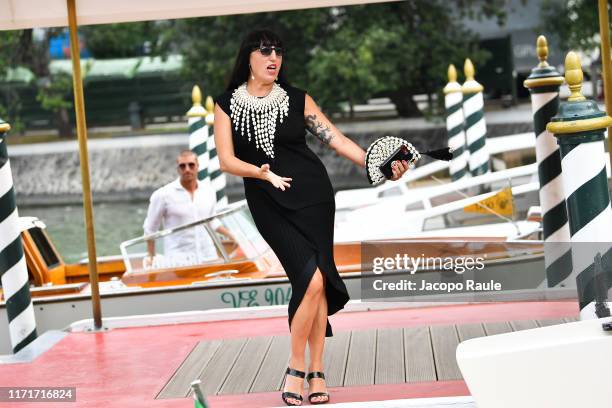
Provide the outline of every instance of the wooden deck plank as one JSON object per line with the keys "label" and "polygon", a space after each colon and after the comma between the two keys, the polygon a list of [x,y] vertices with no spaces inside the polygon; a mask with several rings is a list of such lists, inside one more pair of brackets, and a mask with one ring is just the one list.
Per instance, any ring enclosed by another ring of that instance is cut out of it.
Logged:
{"label": "wooden deck plank", "polygon": [[190,385],[193,380],[199,377],[202,371],[210,360],[221,344],[221,340],[214,340],[212,341],[204,341],[198,342],[160,392],[156,398],[182,398],[187,396],[190,391]]}
{"label": "wooden deck plank", "polygon": [[250,392],[267,392],[280,390],[285,371],[287,367],[290,350],[290,336],[274,336],[262,363],[259,371],[250,388]]}
{"label": "wooden deck plank", "polygon": [[375,384],[396,384],[406,382],[405,373],[403,336],[403,332],[402,328],[377,329],[377,348],[375,364]]}
{"label": "wooden deck plank", "polygon": [[[328,387],[360,385],[410,383],[422,381],[453,380],[462,378],[455,359],[455,351],[459,342],[482,336],[529,329],[576,321],[578,317],[570,316],[564,318],[502,322],[465,324],[456,326],[430,326],[337,332],[334,337],[326,338],[325,359],[325,370]],[[260,337],[205,341],[197,343],[155,398],[183,398],[192,395],[189,385],[196,378],[201,378],[203,391],[209,395],[280,391],[290,351],[290,336],[264,336]]]}
{"label": "wooden deck plank", "polygon": [[484,323],[484,328],[487,335],[488,336],[499,334],[512,332],[512,329],[509,323],[510,322],[496,322],[492,323]]}
{"label": "wooden deck plank", "polygon": [[487,336],[481,323],[474,323],[470,324],[457,325],[456,327],[459,337],[459,341],[462,342],[470,339]]}
{"label": "wooden deck plank", "polygon": [[433,353],[429,331],[427,327],[412,327],[403,329],[404,337],[404,350],[405,362],[406,382],[436,381],[436,371],[433,357]]}
{"label": "wooden deck plank", "polygon": [[432,341],[434,358],[438,381],[462,379],[462,377],[456,361],[455,354],[459,341],[457,332],[454,326],[430,326],[430,332]]}
{"label": "wooden deck plank", "polygon": [[512,328],[514,331],[518,331],[536,328],[538,327],[536,321],[532,320],[523,320],[519,321],[511,321],[510,324]]}
{"label": "wooden deck plank", "polygon": [[324,358],[326,382],[328,387],[335,387],[342,386],[344,382],[344,374],[348,356],[351,333],[350,331],[339,331],[334,333],[334,336],[326,338],[326,343],[324,353]]}
{"label": "wooden deck plank", "polygon": [[267,352],[273,338],[272,336],[259,336],[250,338],[243,348],[227,378],[220,389],[219,394],[237,394],[248,393],[250,388],[253,383],[256,376],[260,369],[263,360]]}
{"label": "wooden deck plank", "polygon": [[540,327],[544,327],[549,326],[561,324],[565,323],[563,319],[561,318],[556,318],[552,319],[545,319],[537,320],[537,324],[538,323]]}
{"label": "wooden deck plank", "polygon": [[[202,388],[204,395],[210,395],[218,393],[233,365],[247,341],[247,338],[236,338],[223,340],[219,348],[201,374],[200,379],[202,383]],[[189,395],[193,395],[191,391]]]}
{"label": "wooden deck plank", "polygon": [[353,331],[350,339],[349,352],[345,373],[344,386],[359,385],[373,385],[374,381],[375,360],[376,348],[376,330],[363,330],[359,331]]}

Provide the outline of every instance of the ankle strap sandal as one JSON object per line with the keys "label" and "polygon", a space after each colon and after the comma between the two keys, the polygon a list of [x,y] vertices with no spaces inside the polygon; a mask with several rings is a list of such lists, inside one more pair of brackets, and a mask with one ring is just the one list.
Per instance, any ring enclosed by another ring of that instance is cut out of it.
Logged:
{"label": "ankle strap sandal", "polygon": [[[289,406],[300,406],[303,400],[302,395],[292,392],[284,391],[281,396],[284,403]],[[284,382],[286,382],[286,376],[289,375],[303,379],[305,376],[305,372],[293,369],[288,367],[286,371]],[[295,404],[288,401],[289,398],[299,400],[300,404]]]}
{"label": "ankle strap sandal", "polygon": [[[330,397],[329,393],[325,392],[312,392],[314,393],[309,393],[308,398],[309,402],[313,405],[324,404],[329,402]],[[312,378],[320,378],[325,380],[325,376],[323,372],[318,371],[310,372],[306,378],[309,383]],[[318,401],[314,401],[312,400],[317,397],[326,397],[326,399]]]}

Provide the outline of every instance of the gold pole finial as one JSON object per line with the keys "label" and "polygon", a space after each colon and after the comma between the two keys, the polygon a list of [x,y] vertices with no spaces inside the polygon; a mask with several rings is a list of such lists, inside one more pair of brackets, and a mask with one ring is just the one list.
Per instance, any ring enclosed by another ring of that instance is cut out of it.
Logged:
{"label": "gold pole finial", "polygon": [[201,106],[202,96],[201,90],[200,89],[198,85],[194,85],[193,89],[192,90],[192,97],[193,105],[196,106]]}
{"label": "gold pole finial", "polygon": [[579,56],[574,52],[569,52],[566,57],[565,62],[565,79],[570,89],[571,93],[569,97],[568,96],[568,101],[581,101],[587,99],[582,95],[581,90],[583,78],[583,70],[582,72]]}
{"label": "gold pole finial", "polygon": [[206,116],[206,122],[209,126],[214,124],[214,104],[213,99],[211,96],[207,96],[205,104],[205,108],[208,113]]}
{"label": "gold pole finial", "polygon": [[192,100],[193,104],[187,113],[187,117],[191,118],[198,117],[205,118],[208,112],[204,108],[202,105],[202,94],[200,89],[198,85],[194,85],[192,89]]}
{"label": "gold pole finial", "polygon": [[5,122],[1,123],[0,124],[0,133],[4,133],[8,132],[11,128],[10,124]]}
{"label": "gold pole finial", "polygon": [[547,41],[545,36],[541,35],[537,38],[537,54],[540,61],[539,66],[540,67],[547,67],[548,65],[547,61],[548,53],[548,46]]}
{"label": "gold pole finial", "polygon": [[475,72],[474,66],[472,62],[469,58],[466,58],[464,65],[464,73],[466,78],[466,82],[472,80],[474,80]]}
{"label": "gold pole finial", "polygon": [[207,111],[208,112],[213,112],[214,108],[214,104],[212,96],[207,96],[205,104],[205,108]]}
{"label": "gold pole finial", "polygon": [[448,81],[451,82],[456,82],[457,80],[457,72],[455,66],[452,64],[450,64],[448,68]]}

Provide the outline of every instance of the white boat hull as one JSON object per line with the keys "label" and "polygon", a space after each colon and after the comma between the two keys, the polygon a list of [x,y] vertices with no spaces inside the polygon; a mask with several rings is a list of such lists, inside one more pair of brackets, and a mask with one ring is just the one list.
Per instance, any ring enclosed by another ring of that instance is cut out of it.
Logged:
{"label": "white boat hull", "polygon": [[[113,317],[189,311],[264,306],[288,304],[290,296],[290,285],[288,279],[284,277],[256,280],[244,280],[233,283],[226,282],[213,284],[147,289],[131,288],[113,293],[106,292],[102,288],[101,299],[102,316]],[[33,300],[38,332],[40,334],[48,330],[57,330],[65,328],[75,321],[91,318],[92,313],[90,296],[82,294],[75,294]],[[542,255],[531,255],[514,259],[509,259],[496,262],[486,269],[491,277],[527,268],[540,271],[545,269]],[[510,293],[506,299],[536,300],[575,297],[575,289],[567,289],[544,295],[541,290],[527,290],[522,293]],[[5,333],[0,338],[0,354],[9,354],[11,350],[9,342],[5,303],[0,303],[0,333]],[[361,273],[349,273],[342,276],[352,300],[361,299]],[[394,299],[398,301],[411,301],[415,302],[440,301],[440,297],[415,296],[409,299]],[[453,302],[453,296],[444,297],[445,302]],[[489,295],[483,294],[482,300],[491,300]],[[501,295],[496,295],[495,301],[504,300]],[[392,302],[392,300],[380,299],[381,302]]]}

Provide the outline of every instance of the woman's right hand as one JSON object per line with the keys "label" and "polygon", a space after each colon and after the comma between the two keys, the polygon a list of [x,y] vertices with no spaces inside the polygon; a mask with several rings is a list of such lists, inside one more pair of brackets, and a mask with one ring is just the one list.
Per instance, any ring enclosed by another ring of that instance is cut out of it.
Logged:
{"label": "woman's right hand", "polygon": [[260,175],[261,179],[268,181],[272,184],[277,188],[280,188],[283,192],[285,189],[290,187],[289,181],[292,181],[292,178],[286,177],[282,177],[277,175],[270,170],[269,164],[263,164],[260,168]]}

